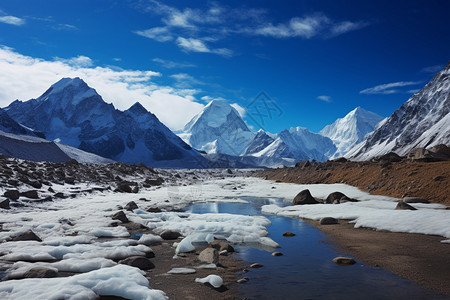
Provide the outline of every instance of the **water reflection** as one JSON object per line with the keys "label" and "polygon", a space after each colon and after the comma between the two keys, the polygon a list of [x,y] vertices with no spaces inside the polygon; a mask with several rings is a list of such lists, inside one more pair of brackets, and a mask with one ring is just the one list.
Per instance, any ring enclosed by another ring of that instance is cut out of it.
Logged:
{"label": "water reflection", "polygon": [[[252,299],[409,299],[450,299],[418,286],[387,271],[370,267],[359,262],[355,265],[347,267],[337,266],[331,261],[334,257],[346,254],[334,252],[326,236],[309,224],[299,219],[278,216],[264,215],[273,223],[268,228],[269,236],[282,247],[276,250],[282,252],[284,256],[274,257],[270,252],[248,246],[237,246],[238,256],[245,261],[262,263],[265,267],[252,270],[244,275],[250,278],[250,281],[240,286],[245,297]],[[192,205],[186,208],[188,212],[199,213],[225,213],[251,215],[261,215],[261,206],[268,204],[275,204],[281,206],[286,206],[290,204],[282,199],[270,198],[249,198],[243,198],[250,203],[202,203]],[[296,236],[287,238],[281,235],[287,231],[294,232]]]}

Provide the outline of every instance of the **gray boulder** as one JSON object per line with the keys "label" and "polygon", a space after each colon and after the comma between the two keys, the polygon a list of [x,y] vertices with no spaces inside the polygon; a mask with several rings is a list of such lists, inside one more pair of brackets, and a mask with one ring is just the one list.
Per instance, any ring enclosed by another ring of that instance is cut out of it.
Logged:
{"label": "gray boulder", "polygon": [[8,198],[12,200],[17,200],[20,196],[20,194],[18,190],[12,189],[14,190],[8,190],[4,192],[3,196]]}
{"label": "gray boulder", "polygon": [[164,230],[160,235],[162,239],[167,240],[174,240],[178,238],[178,237],[182,235],[178,232],[170,230]]}
{"label": "gray boulder", "polygon": [[334,218],[330,217],[325,217],[320,220],[320,225],[330,225],[339,224],[338,220]]}
{"label": "gray boulder", "polygon": [[218,264],[219,260],[219,253],[217,249],[213,248],[206,248],[199,254],[198,259],[203,262],[210,264],[212,263],[214,264]]}
{"label": "gray boulder", "polygon": [[399,201],[395,209],[398,210],[417,210],[417,209],[407,203],[403,201]]}
{"label": "gray boulder", "polygon": [[140,256],[132,256],[118,262],[121,264],[123,264],[138,268],[142,270],[147,270],[155,268],[155,266],[148,258]]}
{"label": "gray boulder", "polygon": [[296,196],[293,200],[293,205],[298,205],[313,204],[317,204],[321,202],[316,201],[314,197],[313,197],[308,189],[306,189],[297,194]]}
{"label": "gray boulder", "polygon": [[54,278],[58,276],[58,272],[56,270],[43,267],[36,267],[27,271],[23,274],[23,278]]}

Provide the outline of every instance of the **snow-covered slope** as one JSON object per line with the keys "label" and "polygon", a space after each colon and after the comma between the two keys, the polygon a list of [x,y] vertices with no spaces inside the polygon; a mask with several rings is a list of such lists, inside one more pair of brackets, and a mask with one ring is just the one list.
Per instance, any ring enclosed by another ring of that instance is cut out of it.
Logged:
{"label": "snow-covered slope", "polygon": [[81,163],[93,163],[97,164],[112,163],[113,161],[66,145],[49,141],[35,136],[18,135],[0,130],[0,153],[7,156],[26,160],[37,161],[65,162],[74,159]]}
{"label": "snow-covered slope", "polygon": [[183,132],[178,135],[194,148],[209,153],[219,153],[237,156],[242,154],[253,139],[254,135],[247,126],[237,111],[231,106],[224,101],[220,100],[213,100],[197,115],[184,127]]}
{"label": "snow-covered slope", "polygon": [[313,160],[324,161],[337,150],[330,138],[314,133],[303,127],[296,127],[289,130],[285,130],[278,134],[278,138],[266,147],[260,151],[251,155],[253,156],[263,158],[271,158],[271,163],[274,164],[276,163],[286,165],[292,165],[301,160]]}
{"label": "snow-covered slope", "polygon": [[366,136],[362,143],[357,145],[347,153],[346,157],[357,160],[364,160],[393,151],[400,155],[404,155],[414,148],[421,147],[428,147],[440,144],[450,144],[450,63],[440,72],[421,90],[415,94],[388,118],[379,124],[373,132]]}
{"label": "snow-covered slope", "polygon": [[361,107],[357,107],[346,115],[344,118],[339,118],[332,124],[326,126],[318,133],[324,136],[328,137],[333,141],[337,148],[336,152],[329,158],[335,158],[344,156],[348,151],[363,140],[364,136],[373,131],[377,123],[379,123],[383,118],[375,113],[365,110]]}
{"label": "snow-covered slope", "polygon": [[37,132],[18,123],[11,118],[5,111],[0,108],[0,130],[10,133],[22,135],[26,135],[35,136],[43,138],[45,138],[44,134]]}
{"label": "snow-covered slope", "polygon": [[144,163],[150,166],[190,167],[196,165],[205,160],[202,156],[174,134],[153,115],[137,103],[124,112],[115,109],[112,104],[107,104],[95,90],[91,88],[80,78],[64,78],[51,86],[41,97],[23,102],[16,100],[4,109],[13,119],[26,126],[43,132],[49,140],[60,142],[108,158],[129,163]]}
{"label": "snow-covered slope", "polygon": [[262,150],[275,141],[276,135],[272,135],[268,133],[261,129],[260,129],[254,137],[250,144],[248,146],[245,152],[245,155],[250,155],[258,152]]}

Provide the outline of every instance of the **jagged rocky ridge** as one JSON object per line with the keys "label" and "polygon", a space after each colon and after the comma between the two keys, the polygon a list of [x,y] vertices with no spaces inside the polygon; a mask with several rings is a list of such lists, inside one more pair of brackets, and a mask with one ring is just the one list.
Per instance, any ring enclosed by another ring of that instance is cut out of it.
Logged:
{"label": "jagged rocky ridge", "polygon": [[450,63],[441,71],[421,90],[415,94],[389,117],[382,122],[378,124],[374,131],[368,135],[361,143],[357,145],[346,154],[346,157],[357,160],[366,160],[393,151],[400,155],[404,155],[413,149],[418,147],[425,148],[441,144],[450,144]]}

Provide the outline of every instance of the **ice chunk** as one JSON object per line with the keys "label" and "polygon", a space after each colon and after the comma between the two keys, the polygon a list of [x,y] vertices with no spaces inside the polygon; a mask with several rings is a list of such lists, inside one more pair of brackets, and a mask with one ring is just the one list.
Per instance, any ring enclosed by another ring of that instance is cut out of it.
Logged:
{"label": "ice chunk", "polygon": [[149,246],[158,244],[162,242],[163,240],[160,236],[151,234],[143,234],[139,240],[138,241],[139,244],[143,244]]}
{"label": "ice chunk", "polygon": [[220,276],[212,274],[202,278],[197,278],[196,277],[195,282],[203,283],[207,283],[211,284],[214,288],[220,288],[223,284],[223,280]]}
{"label": "ice chunk", "polygon": [[168,270],[168,274],[191,274],[196,273],[196,270],[191,268],[172,268],[169,272]]}

